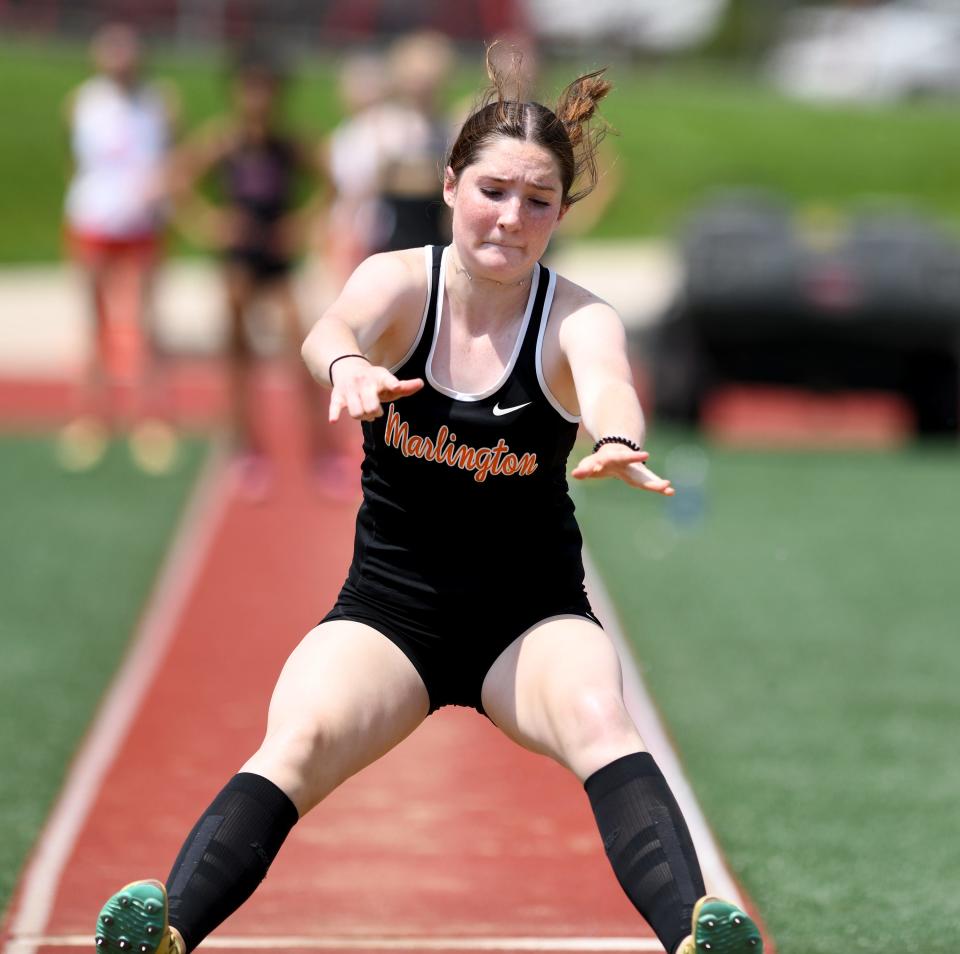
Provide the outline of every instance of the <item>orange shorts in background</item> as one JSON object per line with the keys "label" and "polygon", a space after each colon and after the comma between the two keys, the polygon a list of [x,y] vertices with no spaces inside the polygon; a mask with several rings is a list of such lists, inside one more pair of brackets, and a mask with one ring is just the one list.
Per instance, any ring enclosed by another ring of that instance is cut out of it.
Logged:
{"label": "orange shorts in background", "polygon": [[91,232],[83,232],[67,225],[65,232],[65,241],[70,257],[80,264],[89,266],[109,260],[125,259],[127,258],[139,261],[146,265],[154,264],[159,258],[163,247],[163,238],[157,233],[121,237],[107,236]]}
{"label": "orange shorts in background", "polygon": [[99,360],[110,379],[123,383],[135,383],[145,371],[148,347],[144,299],[148,274],[158,262],[163,248],[163,237],[155,233],[126,237],[114,237],[79,231],[68,227],[65,231],[65,240],[70,257],[80,266],[91,269],[103,268],[96,290],[96,344]]}

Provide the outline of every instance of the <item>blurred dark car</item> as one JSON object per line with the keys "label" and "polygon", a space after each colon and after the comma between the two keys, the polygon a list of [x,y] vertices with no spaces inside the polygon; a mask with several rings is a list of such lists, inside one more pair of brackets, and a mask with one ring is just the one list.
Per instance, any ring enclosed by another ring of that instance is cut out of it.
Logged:
{"label": "blurred dark car", "polygon": [[957,434],[960,397],[960,243],[916,213],[882,207],[864,209],[846,223],[825,209],[799,221],[784,201],[762,193],[730,193],[713,199],[690,219],[680,241],[685,277],[679,293],[655,335],[654,387],[657,410],[669,417],[696,422],[704,402],[715,389],[731,383],[783,384],[823,392],[861,390],[897,392],[911,405],[920,433]]}

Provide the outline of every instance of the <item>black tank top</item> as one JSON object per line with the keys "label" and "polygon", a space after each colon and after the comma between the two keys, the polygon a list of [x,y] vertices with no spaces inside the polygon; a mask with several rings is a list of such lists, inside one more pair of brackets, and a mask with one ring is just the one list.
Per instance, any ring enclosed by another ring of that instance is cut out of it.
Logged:
{"label": "black tank top", "polygon": [[298,161],[296,148],[292,141],[279,136],[273,136],[260,143],[240,140],[221,162],[221,174],[225,199],[236,208],[242,210],[262,224],[274,223],[291,209],[295,200],[294,193],[298,170]]}
{"label": "black tank top", "polygon": [[429,369],[442,315],[447,248],[425,248],[429,292],[419,332],[408,354],[392,369],[399,379],[424,378],[425,386],[414,395],[385,404],[383,417],[364,423],[363,502],[359,512],[350,582],[356,588],[412,605],[433,605],[479,598],[496,605],[501,599],[531,601],[574,599],[583,592],[582,541],[566,482],[566,463],[577,434],[579,420],[564,410],[545,386],[539,353],[557,278],[546,268],[536,265],[521,329],[510,361],[500,382],[483,394],[463,395],[437,384]]}

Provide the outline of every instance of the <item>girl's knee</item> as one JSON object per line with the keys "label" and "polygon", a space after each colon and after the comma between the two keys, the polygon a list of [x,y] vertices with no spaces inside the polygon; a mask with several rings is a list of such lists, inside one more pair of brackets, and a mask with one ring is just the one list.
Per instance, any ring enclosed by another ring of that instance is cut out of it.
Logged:
{"label": "girl's knee", "polygon": [[579,775],[588,774],[619,757],[642,748],[642,741],[618,691],[582,687],[572,692],[555,719],[564,761]]}
{"label": "girl's knee", "polygon": [[244,767],[244,771],[252,771],[267,777],[288,794],[302,816],[324,798],[344,780],[336,770],[339,763],[332,734],[324,727],[291,725],[277,727],[270,730],[260,747]]}

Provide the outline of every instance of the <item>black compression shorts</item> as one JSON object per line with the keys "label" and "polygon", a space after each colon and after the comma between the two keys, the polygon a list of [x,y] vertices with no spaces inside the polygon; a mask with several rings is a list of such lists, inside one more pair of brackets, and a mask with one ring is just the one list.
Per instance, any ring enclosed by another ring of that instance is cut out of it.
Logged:
{"label": "black compression shorts", "polygon": [[348,620],[367,624],[392,641],[409,659],[421,677],[429,695],[431,713],[447,704],[473,707],[482,713],[481,690],[484,679],[496,659],[513,641],[539,622],[553,617],[566,615],[581,616],[600,626],[583,591],[553,599],[529,600],[496,600],[488,597],[474,605],[461,600],[447,608],[404,605],[401,601],[362,592],[348,581],[341,591],[334,607],[321,622]]}
{"label": "black compression shorts", "polygon": [[254,285],[260,286],[265,285],[287,278],[293,270],[293,261],[289,258],[278,256],[266,250],[249,248],[229,248],[224,253],[223,257],[230,264],[241,268],[246,271]]}

